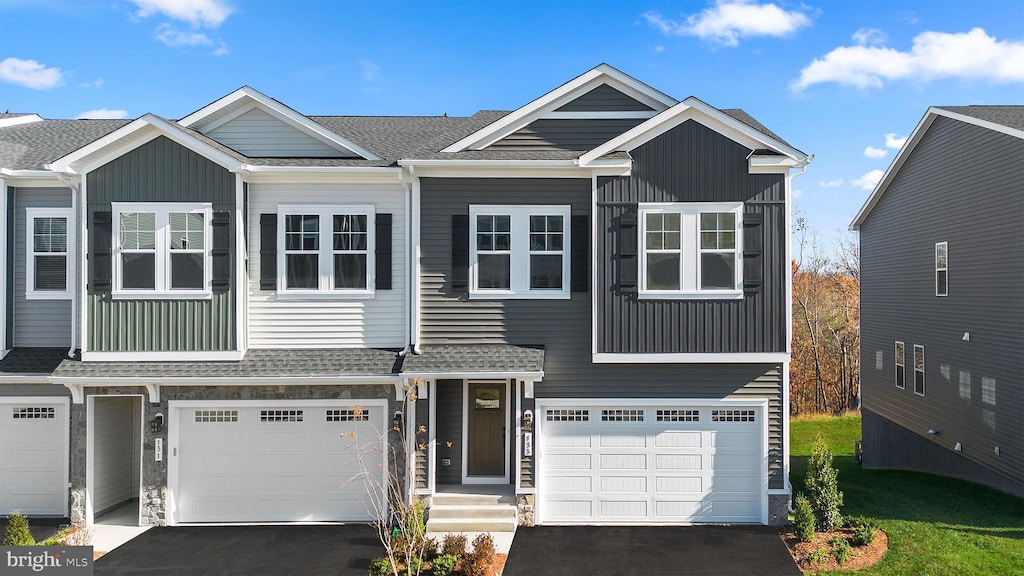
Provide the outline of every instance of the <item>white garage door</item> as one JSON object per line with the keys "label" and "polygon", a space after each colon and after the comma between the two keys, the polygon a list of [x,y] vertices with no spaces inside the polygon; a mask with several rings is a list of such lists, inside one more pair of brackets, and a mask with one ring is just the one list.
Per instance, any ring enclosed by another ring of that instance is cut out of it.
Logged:
{"label": "white garage door", "polygon": [[540,513],[543,523],[598,524],[647,524],[761,522],[762,496],[762,463],[766,457],[762,449],[762,410],[758,407],[596,407],[580,406],[541,408]]}
{"label": "white garage door", "polygon": [[[171,483],[175,522],[281,522],[368,521],[375,517],[369,491],[381,487],[385,467],[381,442],[387,420],[383,402],[366,403],[312,402],[299,403],[287,402],[219,405],[213,402],[172,403],[177,429],[177,442],[171,446]],[[375,475],[368,481],[362,471]]]}
{"label": "white garage door", "polygon": [[68,402],[54,403],[53,399],[29,399],[8,398],[0,400],[0,515],[6,515],[17,509],[26,515],[67,516],[68,445]]}

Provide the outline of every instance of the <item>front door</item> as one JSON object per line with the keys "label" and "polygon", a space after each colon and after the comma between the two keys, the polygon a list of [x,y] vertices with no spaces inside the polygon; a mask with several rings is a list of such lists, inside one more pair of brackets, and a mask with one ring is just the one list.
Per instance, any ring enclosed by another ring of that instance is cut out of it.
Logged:
{"label": "front door", "polygon": [[505,472],[505,383],[469,383],[468,388],[468,476],[503,476]]}

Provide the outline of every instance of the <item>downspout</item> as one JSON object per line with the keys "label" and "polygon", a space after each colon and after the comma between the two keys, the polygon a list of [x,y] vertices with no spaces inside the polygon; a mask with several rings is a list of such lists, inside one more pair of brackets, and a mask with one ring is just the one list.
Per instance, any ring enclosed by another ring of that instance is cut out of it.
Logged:
{"label": "downspout", "polygon": [[[76,349],[77,321],[77,313],[79,302],[79,291],[73,289],[71,297],[71,343],[67,355],[70,358],[74,358]],[[80,184],[76,182],[71,176],[65,173],[58,173],[58,178],[67,186],[72,190],[71,199],[71,203],[72,215],[76,221],[81,219],[78,216],[78,199],[81,191]],[[79,273],[78,267],[76,261],[82,247],[76,247],[76,254],[70,258],[69,265],[74,272],[69,280],[71,282],[75,282]],[[85,221],[76,223],[75,229],[84,229]]]}
{"label": "downspout", "polygon": [[420,354],[420,312],[421,308],[420,295],[421,290],[420,279],[420,228],[421,194],[420,179],[415,174],[415,167],[410,165],[407,169],[412,179],[411,186],[411,212],[410,216],[411,240],[411,263],[410,267],[411,273],[411,336],[412,350],[414,354]]}
{"label": "downspout", "polygon": [[[406,180],[406,174],[404,169],[400,175],[400,180],[405,188],[405,230],[407,242],[407,257],[410,261],[406,263],[404,272],[405,278],[405,289],[407,294],[411,294],[411,290],[412,265],[410,255],[411,221],[411,202],[412,188],[411,183]],[[410,352],[412,344],[412,309],[411,298],[407,298],[404,314],[405,318],[404,327],[404,347],[399,353],[399,357],[404,357]]]}
{"label": "downspout", "polygon": [[2,210],[2,218],[0,218],[0,252],[2,256],[0,264],[0,284],[3,288],[2,299],[0,303],[0,359],[4,358],[9,351],[7,339],[7,328],[8,300],[9,296],[7,281],[7,228],[8,220],[11,216],[7,208],[7,192],[6,181],[0,173],[0,210]]}

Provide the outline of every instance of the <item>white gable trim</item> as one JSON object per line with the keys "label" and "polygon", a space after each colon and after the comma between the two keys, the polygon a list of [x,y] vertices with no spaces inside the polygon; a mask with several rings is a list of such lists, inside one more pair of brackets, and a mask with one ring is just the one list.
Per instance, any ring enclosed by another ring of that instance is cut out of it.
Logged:
{"label": "white gable trim", "polygon": [[663,134],[687,120],[692,119],[750,148],[769,148],[794,160],[799,167],[809,162],[807,155],[753,128],[692,96],[671,108],[583,155],[579,159],[580,167],[590,166],[596,159],[615,151],[629,151]]}
{"label": "white gable trim", "polygon": [[8,118],[0,119],[0,128],[8,127],[42,121],[44,119],[36,114],[26,114],[28,115],[18,116]]}
{"label": "white gable trim", "polygon": [[1024,131],[988,121],[934,107],[930,107],[909,137],[851,223],[849,227],[851,231],[858,231],[871,211],[879,201],[881,196],[887,189],[897,174],[932,124],[937,116],[941,116],[992,130],[1018,138],[1024,139]]}
{"label": "white gable trim", "polygon": [[[249,99],[270,115],[293,126],[298,130],[324,143],[347,152],[355,153],[367,160],[383,160],[379,156],[315,122],[304,115],[248,86],[244,86],[232,93],[187,116],[179,121],[180,126],[190,127],[205,118],[243,99]],[[242,106],[242,112],[236,111],[204,128],[205,131],[211,130],[252,109],[252,107]]]}
{"label": "white gable trim", "polygon": [[[150,141],[162,135],[198,153],[229,170],[238,170],[242,164],[240,160],[212,146],[188,133],[173,123],[151,114],[146,114],[138,119],[91,143],[47,165],[48,169],[59,172],[84,173]],[[155,128],[151,132],[125,146],[117,146],[121,140],[149,127]],[[101,153],[109,147],[108,151],[95,158],[89,159],[93,154]]]}
{"label": "white gable trim", "polygon": [[469,149],[478,150],[486,147],[529,124],[540,117],[547,117],[556,109],[602,84],[607,84],[646,104],[659,112],[674,105],[678,102],[669,96],[629,76],[606,64],[602,64],[591,70],[475,132],[442,150],[442,152],[458,152]]}

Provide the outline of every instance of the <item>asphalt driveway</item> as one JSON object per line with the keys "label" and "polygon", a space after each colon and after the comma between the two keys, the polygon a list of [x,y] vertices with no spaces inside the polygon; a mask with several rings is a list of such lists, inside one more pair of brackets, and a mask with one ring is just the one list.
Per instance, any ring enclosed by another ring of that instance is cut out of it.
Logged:
{"label": "asphalt driveway", "polygon": [[370,559],[384,555],[384,550],[372,527],[363,525],[278,526],[219,526],[155,527],[98,559],[94,567],[95,576],[167,576],[296,575],[366,576]]}
{"label": "asphalt driveway", "polygon": [[775,528],[760,526],[617,527],[572,526],[568,527],[541,526],[517,529],[503,576],[632,576],[670,575],[675,576],[762,576],[801,576],[801,571],[788,553]]}

